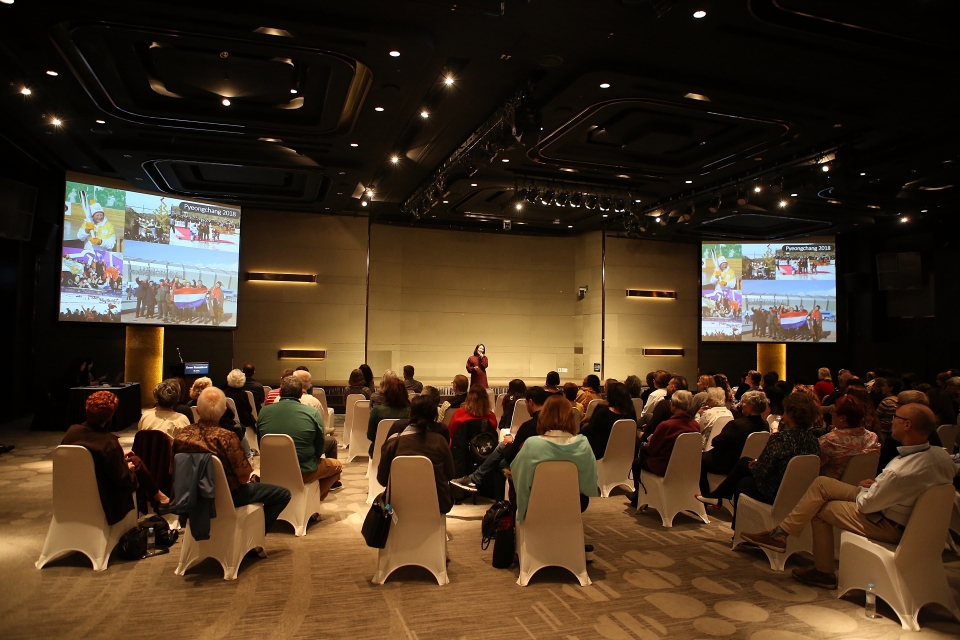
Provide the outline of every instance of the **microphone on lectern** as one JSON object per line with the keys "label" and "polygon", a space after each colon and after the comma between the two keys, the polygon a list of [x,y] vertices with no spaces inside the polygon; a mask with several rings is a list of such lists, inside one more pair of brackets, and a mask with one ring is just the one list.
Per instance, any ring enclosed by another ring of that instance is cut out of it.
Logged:
{"label": "microphone on lectern", "polygon": [[180,351],[179,347],[175,347],[178,354],[179,359],[181,364],[185,363],[184,362],[182,355]]}

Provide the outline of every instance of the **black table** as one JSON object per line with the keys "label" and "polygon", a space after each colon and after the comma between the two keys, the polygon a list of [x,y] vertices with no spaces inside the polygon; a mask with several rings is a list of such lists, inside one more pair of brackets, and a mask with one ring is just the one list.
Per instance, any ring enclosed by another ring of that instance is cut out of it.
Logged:
{"label": "black table", "polygon": [[85,404],[88,397],[92,394],[99,391],[110,391],[118,397],[119,402],[118,407],[109,425],[110,431],[119,431],[139,422],[141,415],[140,383],[129,383],[122,386],[72,387],[69,396],[66,428],[74,424],[79,424],[85,421]]}

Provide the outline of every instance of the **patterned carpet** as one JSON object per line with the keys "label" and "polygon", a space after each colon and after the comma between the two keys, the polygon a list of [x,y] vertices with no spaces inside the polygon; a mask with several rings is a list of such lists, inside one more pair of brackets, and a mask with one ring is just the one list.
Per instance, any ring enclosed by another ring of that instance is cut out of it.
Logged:
{"label": "patterned carpet", "polygon": [[[63,434],[14,432],[3,435],[18,448],[0,458],[0,637],[7,639],[47,637],[100,638],[400,638],[545,638],[635,640],[674,638],[746,638],[753,640],[959,638],[960,626],[935,606],[922,611],[920,633],[903,632],[891,609],[880,602],[881,619],[871,621],[863,616],[863,594],[855,592],[840,600],[834,592],[804,587],[783,573],[771,571],[761,551],[730,551],[731,530],[726,512],[709,511],[713,523],[704,526],[681,514],[672,529],[664,529],[655,511],[635,515],[621,495],[593,501],[584,516],[585,537],[597,550],[589,572],[594,584],[584,589],[563,569],[543,569],[525,589],[515,584],[519,569],[497,570],[490,567],[492,549],[480,550],[479,522],[486,504],[457,506],[448,518],[450,584],[441,588],[426,571],[407,567],[393,574],[384,587],[371,584],[377,552],[365,547],[358,531],[366,508],[365,461],[345,466],[344,487],[325,502],[321,521],[311,526],[307,538],[296,538],[288,524],[279,523],[267,538],[268,559],[247,556],[235,582],[223,581],[220,566],[209,559],[181,577],[174,575],[180,543],[169,554],[133,563],[114,559],[107,571],[94,574],[87,559],[75,553],[38,571],[34,568],[51,518],[51,452]],[[960,557],[948,552],[943,558],[954,593],[960,597]],[[809,564],[809,559],[795,557],[786,568]],[[124,444],[132,442],[132,433],[124,433]]]}

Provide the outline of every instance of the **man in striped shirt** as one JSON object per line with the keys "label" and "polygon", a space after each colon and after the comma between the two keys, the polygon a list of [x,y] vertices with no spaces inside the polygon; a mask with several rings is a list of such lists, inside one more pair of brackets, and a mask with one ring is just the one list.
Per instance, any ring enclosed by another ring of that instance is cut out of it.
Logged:
{"label": "man in striped shirt", "polygon": [[265,406],[276,403],[280,396],[280,387],[282,384],[283,379],[293,374],[294,370],[289,368],[284,370],[281,376],[281,385],[269,392],[265,397],[262,405]]}

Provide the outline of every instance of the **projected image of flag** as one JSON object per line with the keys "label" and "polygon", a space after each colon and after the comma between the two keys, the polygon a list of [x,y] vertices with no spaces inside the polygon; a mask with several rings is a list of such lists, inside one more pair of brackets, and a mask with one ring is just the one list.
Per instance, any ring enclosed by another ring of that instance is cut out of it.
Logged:
{"label": "projected image of flag", "polygon": [[186,287],[174,290],[174,303],[177,308],[184,309],[200,307],[206,304],[206,299],[207,289],[196,287]]}

